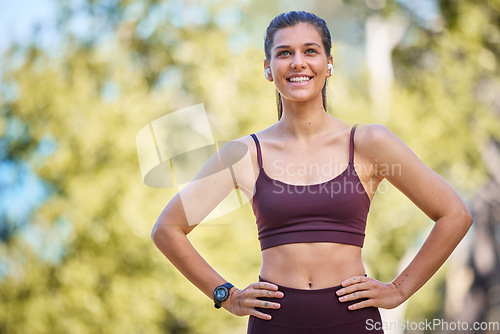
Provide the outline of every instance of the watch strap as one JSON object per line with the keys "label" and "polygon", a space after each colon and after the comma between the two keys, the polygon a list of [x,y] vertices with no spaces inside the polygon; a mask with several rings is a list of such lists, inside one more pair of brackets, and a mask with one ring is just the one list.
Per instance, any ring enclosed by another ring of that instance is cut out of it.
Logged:
{"label": "watch strap", "polygon": [[218,301],[215,297],[215,291],[220,287],[224,287],[226,288],[228,292],[228,296],[227,297],[224,301],[228,299],[230,295],[230,289],[234,287],[231,283],[227,282],[223,284],[219,286],[214,289],[214,307],[218,309],[222,307],[221,306],[222,301]]}

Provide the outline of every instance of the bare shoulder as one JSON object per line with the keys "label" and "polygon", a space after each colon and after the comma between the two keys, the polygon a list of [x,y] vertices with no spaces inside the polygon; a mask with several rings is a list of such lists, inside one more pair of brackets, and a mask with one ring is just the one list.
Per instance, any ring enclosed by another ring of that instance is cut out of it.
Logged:
{"label": "bare shoulder", "polygon": [[240,156],[241,154],[241,150],[245,150],[245,154],[248,152],[252,158],[256,157],[256,144],[254,140],[251,136],[250,134],[241,137],[233,140],[227,143],[225,146],[228,146],[227,149],[231,154],[232,155]]}
{"label": "bare shoulder", "polygon": [[392,131],[385,126],[380,124],[360,124],[356,129],[354,141],[355,143],[355,149],[358,153],[363,155],[367,158],[374,160],[389,155],[396,150],[401,149],[403,146],[409,149]]}
{"label": "bare shoulder", "polygon": [[[255,140],[252,138],[251,134],[249,134],[242,137],[233,140],[232,142],[243,144],[247,147],[252,157],[256,157],[257,153]],[[269,126],[271,127],[266,128],[254,133],[257,138],[257,139],[262,146],[262,142],[265,142],[273,138],[273,126]]]}
{"label": "bare shoulder", "polygon": [[245,136],[231,140],[226,143],[220,148],[219,153],[226,156],[240,156],[243,150],[246,154],[249,150],[251,154],[255,151],[255,143],[250,134]]}
{"label": "bare shoulder", "polygon": [[220,156],[222,157],[223,165],[232,167],[232,172],[236,178],[239,188],[244,191],[245,195],[249,198],[251,198],[253,193],[253,189],[259,170],[257,159],[257,150],[255,140],[249,135],[245,135],[245,136],[232,140],[222,147],[220,151]]}
{"label": "bare shoulder", "polygon": [[367,146],[379,145],[383,145],[395,141],[399,141],[399,138],[389,129],[385,126],[380,124],[360,124],[357,128],[355,134],[355,143],[362,147]]}
{"label": "bare shoulder", "polygon": [[447,183],[444,179],[423,163],[409,147],[385,126],[377,124],[371,125],[362,125],[356,133],[355,143],[361,151],[364,156],[369,158],[377,167],[374,177],[380,180],[385,178],[403,193],[434,221],[452,212],[469,215],[465,206],[457,194]]}
{"label": "bare shoulder", "polygon": [[[252,138],[251,134],[249,134],[232,140],[225,145],[229,145],[226,150],[232,154],[240,155],[240,150],[243,146],[247,152],[249,152],[251,157],[256,160],[257,154],[256,143],[254,139]],[[275,124],[271,125],[271,126],[254,133],[256,135],[257,139],[262,146],[262,141],[266,141],[273,138]]]}
{"label": "bare shoulder", "polygon": [[407,170],[418,167],[425,168],[423,164],[409,147],[390,130],[386,126],[379,124],[361,124],[356,130],[354,140],[355,154],[357,161],[370,167],[373,172],[368,176],[380,180],[387,177],[391,182],[391,176],[402,173],[394,172],[396,166],[399,171],[404,165]]}
{"label": "bare shoulder", "polygon": [[232,142],[236,142],[250,146],[254,146],[254,141],[251,136],[250,134],[243,136],[239,138],[232,140]]}

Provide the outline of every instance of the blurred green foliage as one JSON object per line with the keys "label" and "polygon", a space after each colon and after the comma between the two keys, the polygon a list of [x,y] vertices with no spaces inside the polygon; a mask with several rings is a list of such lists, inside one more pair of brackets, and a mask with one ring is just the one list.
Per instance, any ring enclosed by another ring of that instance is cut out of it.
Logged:
{"label": "blurred green foliage", "polygon": [[[86,0],[76,9],[72,2],[59,0],[60,49],[50,54],[33,42],[28,45],[14,45],[1,59],[0,124],[2,162],[27,163],[50,190],[50,194],[25,222],[16,222],[0,216],[3,232],[0,247],[0,258],[3,270],[0,279],[0,333],[245,333],[246,320],[214,309],[210,300],[181,276],[155,248],[149,237],[153,224],[175,190],[148,188],[141,182],[134,137],[143,126],[169,112],[198,103],[204,103],[217,141],[234,139],[271,125],[275,121],[274,86],[263,79],[263,51],[260,45],[268,22],[281,11],[296,9],[257,1],[180,1]],[[422,160],[454,186],[466,200],[487,177],[480,153],[489,137],[499,138],[499,111],[500,5],[495,1],[471,2],[441,1],[442,29],[435,31],[418,25],[403,5],[389,0],[384,10],[367,9],[363,2],[348,2],[363,23],[369,15],[407,15],[411,21],[406,34],[413,42],[397,45],[392,57],[396,77],[384,123],[414,150]],[[432,224],[414,205],[386,182],[372,204],[364,253],[368,274],[385,282],[396,276],[403,259],[421,245]],[[194,246],[222,276],[241,288],[259,279],[260,255],[253,215],[248,204],[237,211],[197,227],[189,237]],[[367,92],[367,70],[354,75],[344,74],[330,80],[331,114],[349,122],[372,123],[381,119]],[[410,300],[407,311],[409,320],[440,314],[443,276],[441,272]],[[55,243],[60,249],[60,256],[44,257],[40,254]],[[82,16],[88,21],[88,31],[75,33],[74,26]],[[48,139],[55,147],[50,154],[43,154]]]}

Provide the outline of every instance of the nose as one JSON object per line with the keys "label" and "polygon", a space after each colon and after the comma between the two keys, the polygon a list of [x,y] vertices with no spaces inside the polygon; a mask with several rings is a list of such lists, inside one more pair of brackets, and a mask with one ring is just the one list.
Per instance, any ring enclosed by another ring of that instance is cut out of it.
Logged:
{"label": "nose", "polygon": [[292,60],[291,67],[292,68],[294,69],[305,68],[305,64],[306,65],[301,53],[297,52],[294,56]]}

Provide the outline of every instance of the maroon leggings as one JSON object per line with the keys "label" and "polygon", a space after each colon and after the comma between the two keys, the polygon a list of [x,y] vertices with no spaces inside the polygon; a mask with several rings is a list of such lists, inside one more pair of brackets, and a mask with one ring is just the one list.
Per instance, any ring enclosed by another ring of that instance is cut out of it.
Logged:
{"label": "maroon leggings", "polygon": [[285,287],[263,279],[259,275],[259,281],[265,281],[278,285],[280,291],[284,292],[284,298],[278,298],[261,297],[257,299],[280,303],[280,309],[257,308],[256,309],[272,316],[272,320],[264,320],[250,315],[249,320],[247,334],[357,334],[374,333],[381,334],[384,330],[376,330],[372,328],[381,328],[381,318],[378,308],[371,307],[350,311],[347,306],[367,299],[360,299],[348,302],[340,302],[335,292],[340,289],[341,285],[328,288],[312,290]]}

